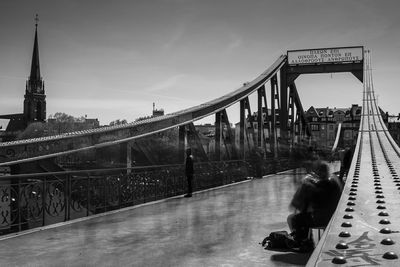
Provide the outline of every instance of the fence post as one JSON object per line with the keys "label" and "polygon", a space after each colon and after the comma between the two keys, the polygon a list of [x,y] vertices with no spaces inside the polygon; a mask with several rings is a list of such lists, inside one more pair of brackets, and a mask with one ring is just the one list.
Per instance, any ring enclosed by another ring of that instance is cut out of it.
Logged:
{"label": "fence post", "polygon": [[21,206],[21,178],[18,177],[17,179],[18,179],[17,194],[16,199],[17,197],[17,201],[18,223],[18,232],[20,232],[22,227],[21,224]]}
{"label": "fence post", "polygon": [[42,226],[45,226],[45,221],[46,205],[46,183],[47,179],[45,176],[43,181],[42,198],[42,210],[43,214],[42,215]]}
{"label": "fence post", "polygon": [[88,172],[87,174],[87,215],[85,216],[89,216],[90,206],[90,184],[91,186],[90,180],[90,176]]}
{"label": "fence post", "polygon": [[68,176],[67,174],[64,178],[64,198],[65,212],[64,221],[67,221],[68,219],[69,208],[69,204],[68,199],[70,198],[68,186]]}

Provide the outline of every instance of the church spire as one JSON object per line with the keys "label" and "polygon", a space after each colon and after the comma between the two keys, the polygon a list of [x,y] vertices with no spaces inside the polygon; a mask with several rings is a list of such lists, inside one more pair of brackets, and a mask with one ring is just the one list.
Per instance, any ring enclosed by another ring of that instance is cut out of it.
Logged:
{"label": "church spire", "polygon": [[38,15],[36,15],[35,20],[35,35],[33,51],[32,57],[31,70],[29,78],[26,83],[26,89],[24,103],[24,114],[26,125],[32,122],[39,121],[43,122],[46,118],[46,97],[44,89],[44,82],[40,74],[39,56],[38,41],[37,33],[38,19]]}
{"label": "church spire", "polygon": [[34,45],[33,50],[31,67],[30,80],[38,81],[41,80],[40,72],[39,57],[38,41],[37,34],[38,19],[38,15],[36,13],[35,22],[35,34]]}

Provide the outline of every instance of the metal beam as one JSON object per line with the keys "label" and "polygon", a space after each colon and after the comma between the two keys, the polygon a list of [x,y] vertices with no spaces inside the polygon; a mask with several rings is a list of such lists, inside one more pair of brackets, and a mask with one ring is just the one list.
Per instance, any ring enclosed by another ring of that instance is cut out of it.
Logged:
{"label": "metal beam", "polygon": [[291,147],[293,148],[295,140],[295,115],[294,94],[292,88],[292,86],[290,86],[289,98],[290,124],[290,135]]}
{"label": "metal beam", "polygon": [[179,137],[178,144],[178,158],[179,162],[183,163],[185,159],[186,139],[186,126],[184,125],[180,126],[179,125],[178,134],[178,139]]}
{"label": "metal beam", "polygon": [[255,136],[254,127],[252,119],[253,118],[252,115],[250,103],[248,96],[244,99],[245,101],[245,107],[247,111],[247,116],[249,119],[248,124],[249,122],[249,126],[248,128],[246,123],[246,136],[249,152],[251,149],[251,144],[249,136],[249,132],[251,135],[251,140],[254,146],[255,144],[256,146],[256,140]]}
{"label": "metal beam", "polygon": [[230,148],[230,152],[231,158],[229,159],[238,159],[238,155],[235,143],[235,137],[232,128],[231,128],[228,116],[226,111],[225,109],[221,111],[221,121],[226,125],[227,129],[226,134],[226,138],[223,139],[225,144]]}
{"label": "metal beam", "polygon": [[257,132],[257,146],[260,147],[262,146],[262,139],[264,126],[263,113],[263,105],[262,107],[263,98],[265,95],[265,90],[264,86],[263,86],[259,88],[257,92],[258,100],[258,110],[257,123],[258,127]]}
{"label": "metal beam", "polygon": [[217,112],[215,115],[215,137],[214,135],[215,141],[215,160],[217,161],[221,160],[221,154],[220,150],[221,142],[221,112]]}
{"label": "metal beam", "polygon": [[286,68],[287,74],[296,74],[300,75],[301,74],[324,73],[348,72],[352,72],[350,73],[356,72],[363,71],[363,61],[359,62],[361,63],[338,64],[328,64],[306,65],[295,65],[297,66],[286,65]]}
{"label": "metal beam", "polygon": [[277,156],[277,152],[276,127],[277,120],[276,119],[276,109],[275,104],[277,85],[277,76],[275,75],[271,78],[270,82],[271,88],[271,119],[270,124],[271,122],[270,142],[270,146],[271,152],[274,158],[278,157]]}
{"label": "metal beam", "polygon": [[296,106],[297,110],[299,110],[302,122],[306,128],[306,134],[310,136],[311,135],[311,131],[309,128],[308,120],[307,120],[298,92],[296,84],[293,82],[290,86],[291,89],[293,93],[294,98],[294,102]]}
{"label": "metal beam", "polygon": [[244,145],[245,129],[246,120],[245,115],[245,100],[241,100],[240,103],[240,124],[239,139],[240,155],[239,159],[244,159],[245,157],[245,147]]}
{"label": "metal beam", "polygon": [[208,161],[208,157],[206,152],[205,152],[198,133],[193,123],[189,123],[191,124],[188,124],[189,131],[188,132],[190,136],[189,141],[190,139],[190,147],[192,148],[192,152],[196,157],[201,159],[203,161]]}
{"label": "metal beam", "polygon": [[288,141],[288,108],[288,84],[289,86],[287,79],[287,64],[286,64],[281,68],[280,73],[280,110],[279,114],[280,120],[280,142],[286,150],[287,149]]}

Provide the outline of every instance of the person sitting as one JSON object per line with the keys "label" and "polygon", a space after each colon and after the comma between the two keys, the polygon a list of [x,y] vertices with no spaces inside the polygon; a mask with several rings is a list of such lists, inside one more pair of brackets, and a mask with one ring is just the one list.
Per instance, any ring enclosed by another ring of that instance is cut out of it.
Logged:
{"label": "person sitting", "polygon": [[335,210],[341,195],[341,185],[337,178],[331,176],[329,166],[326,162],[320,162],[316,162],[315,171],[307,175],[303,180],[301,185],[295,194],[291,202],[290,207],[294,209],[294,213],[289,215],[287,220],[289,227],[292,232],[293,242],[287,245],[291,247],[302,247],[303,244],[306,244],[306,250],[313,249],[313,241],[308,239],[309,231],[311,227],[326,227],[330,220]]}

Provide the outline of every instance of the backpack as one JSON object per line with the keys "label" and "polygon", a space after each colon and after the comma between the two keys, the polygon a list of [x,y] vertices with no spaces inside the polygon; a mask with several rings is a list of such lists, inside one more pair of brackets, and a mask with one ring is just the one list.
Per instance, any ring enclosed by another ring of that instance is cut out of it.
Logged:
{"label": "backpack", "polygon": [[274,231],[276,232],[272,232],[262,241],[261,245],[267,249],[271,249],[288,248],[287,244],[287,240],[290,240],[291,238],[288,233],[287,231]]}

